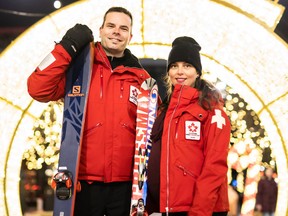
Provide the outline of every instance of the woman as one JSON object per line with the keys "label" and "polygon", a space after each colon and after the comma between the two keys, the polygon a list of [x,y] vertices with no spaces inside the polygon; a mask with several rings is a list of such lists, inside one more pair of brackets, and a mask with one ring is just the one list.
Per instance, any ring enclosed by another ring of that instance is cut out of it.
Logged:
{"label": "woman", "polygon": [[227,215],[229,208],[227,186],[227,158],[230,136],[230,123],[228,118],[223,109],[223,101],[220,92],[211,84],[201,78],[202,65],[199,52],[201,48],[193,38],[184,36],[176,38],[172,44],[172,48],[168,58],[166,83],[168,91],[167,98],[159,108],[159,114],[154,124],[151,138],[153,142],[149,161],[148,176],[148,183],[147,208],[148,213],[157,212],[161,212],[165,215],[185,215],[194,216]]}

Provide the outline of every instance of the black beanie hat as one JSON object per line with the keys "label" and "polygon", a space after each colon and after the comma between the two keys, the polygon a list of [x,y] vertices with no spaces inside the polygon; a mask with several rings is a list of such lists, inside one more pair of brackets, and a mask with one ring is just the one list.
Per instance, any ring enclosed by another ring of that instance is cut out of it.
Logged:
{"label": "black beanie hat", "polygon": [[200,56],[200,52],[201,48],[199,44],[192,38],[187,36],[183,36],[175,39],[172,44],[172,48],[168,57],[167,67],[167,71],[169,70],[170,64],[179,61],[183,61],[192,64],[196,69],[200,76],[201,76],[202,72],[202,68]]}

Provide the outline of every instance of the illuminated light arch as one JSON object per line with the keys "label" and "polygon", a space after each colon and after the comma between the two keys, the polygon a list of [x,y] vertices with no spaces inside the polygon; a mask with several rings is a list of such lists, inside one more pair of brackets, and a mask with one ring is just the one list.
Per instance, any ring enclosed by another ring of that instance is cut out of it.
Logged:
{"label": "illuminated light arch", "polygon": [[278,166],[279,182],[279,201],[277,207],[277,215],[287,215],[288,186],[287,155],[288,133],[283,132],[287,129],[288,115],[288,108],[283,104],[288,104],[288,88],[287,84],[288,52],[287,45],[272,32],[284,9],[271,1],[249,1],[248,6],[240,0],[182,0],[180,5],[176,0],[167,1],[145,0],[113,0],[101,1],[92,0],[88,1],[80,1],[49,15],[31,27],[12,43],[0,56],[0,78],[2,82],[0,89],[0,106],[1,110],[0,119],[1,142],[0,161],[0,215],[20,215],[19,184],[19,176],[23,151],[26,147],[27,137],[31,136],[34,121],[39,117],[47,105],[32,100],[27,93],[26,84],[27,77],[54,46],[54,41],[61,38],[65,32],[77,22],[85,23],[93,30],[95,38],[99,37],[98,30],[103,18],[103,13],[112,5],[122,5],[132,12],[134,17],[133,37],[129,48],[140,58],[145,57],[166,59],[173,39],[178,36],[189,35],[195,38],[202,46],[203,69],[231,86],[257,113],[269,136]]}
{"label": "illuminated light arch", "polygon": [[[229,169],[233,169],[239,172],[243,171],[243,170],[247,169],[247,174],[244,185],[245,185],[243,193],[243,200],[240,212],[241,215],[253,215],[256,199],[257,189],[258,183],[260,176],[260,165],[262,158],[260,150],[256,148],[255,142],[254,144],[252,140],[247,140],[238,142],[233,145],[230,149],[228,155],[228,165]],[[231,172],[231,170],[227,173]]]}

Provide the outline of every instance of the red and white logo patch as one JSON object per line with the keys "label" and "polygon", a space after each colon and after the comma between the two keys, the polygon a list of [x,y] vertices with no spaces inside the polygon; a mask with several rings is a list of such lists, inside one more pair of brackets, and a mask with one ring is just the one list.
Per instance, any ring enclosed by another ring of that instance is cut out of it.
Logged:
{"label": "red and white logo patch", "polygon": [[201,124],[199,121],[185,121],[185,138],[189,140],[200,140]]}
{"label": "red and white logo patch", "polygon": [[222,129],[224,124],[225,126],[226,124],[225,118],[221,115],[221,110],[217,109],[215,109],[215,115],[213,115],[211,120],[211,124],[215,123],[217,124],[217,128]]}
{"label": "red and white logo patch", "polygon": [[139,89],[132,85],[131,84],[130,89],[129,101],[133,103],[137,106],[138,102],[137,101],[137,97],[139,93]]}

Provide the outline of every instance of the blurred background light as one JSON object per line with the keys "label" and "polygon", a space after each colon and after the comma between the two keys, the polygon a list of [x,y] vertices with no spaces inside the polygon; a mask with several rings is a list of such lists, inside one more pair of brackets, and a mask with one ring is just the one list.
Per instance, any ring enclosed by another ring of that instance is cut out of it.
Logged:
{"label": "blurred background light", "polygon": [[[59,147],[59,135],[61,128],[61,104],[53,103],[44,104],[32,100],[26,90],[26,79],[42,60],[52,49],[55,41],[59,40],[67,30],[78,22],[86,24],[93,30],[94,38],[99,38],[98,28],[101,24],[104,12],[110,7],[116,5],[124,6],[134,14],[133,38],[129,47],[138,58],[166,59],[173,39],[178,36],[187,35],[194,37],[202,46],[201,53],[204,72],[204,77],[217,84],[226,98],[226,110],[234,124],[231,139],[233,153],[230,165],[235,167],[239,172],[236,179],[238,190],[249,195],[255,192],[255,182],[260,170],[259,165],[261,159],[260,155],[267,147],[271,148],[273,159],[271,163],[281,164],[277,167],[279,190],[279,197],[277,205],[277,215],[287,215],[288,189],[287,155],[288,133],[286,133],[288,118],[288,97],[287,75],[288,61],[288,48],[286,43],[273,32],[283,12],[283,7],[273,1],[257,0],[251,1],[247,4],[240,0],[229,1],[215,0],[182,0],[180,5],[179,1],[144,0],[140,1],[132,0],[105,1],[87,0],[78,2],[63,8],[45,17],[26,31],[8,46],[0,55],[0,79],[5,80],[0,87],[0,106],[1,110],[0,117],[1,142],[0,161],[0,215],[20,215],[21,210],[19,196],[20,169],[23,157],[27,157],[28,165],[31,169],[40,169],[45,164],[57,164],[55,156]],[[240,211],[249,212],[253,207],[254,199],[248,199]],[[253,179],[252,184],[245,188],[245,176]],[[250,119],[243,119],[249,112]],[[259,130],[255,131],[256,125]],[[253,123],[253,127],[248,126]]]}

